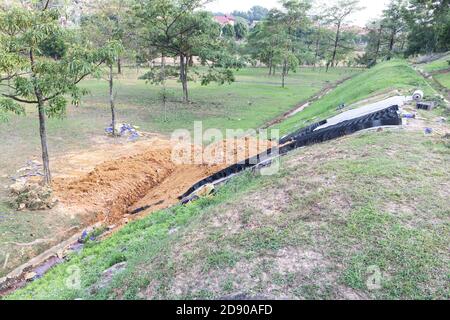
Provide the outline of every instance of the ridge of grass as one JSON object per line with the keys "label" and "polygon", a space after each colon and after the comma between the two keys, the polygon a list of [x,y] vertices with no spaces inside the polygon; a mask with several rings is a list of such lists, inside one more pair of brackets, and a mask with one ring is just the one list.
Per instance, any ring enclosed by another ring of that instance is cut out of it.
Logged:
{"label": "ridge of grass", "polygon": [[429,73],[432,72],[448,69],[450,68],[450,65],[448,61],[450,61],[450,54],[447,54],[447,55],[429,63],[422,65],[420,65],[420,68]]}
{"label": "ridge of grass", "polygon": [[421,88],[428,95],[435,94],[435,90],[414,70],[408,64],[405,60],[393,60],[388,62],[384,62],[358,75],[340,85],[330,93],[318,101],[313,103],[303,111],[284,121],[274,127],[280,129],[282,134],[286,134],[306,126],[311,123],[325,119],[338,113],[336,109],[340,104],[344,103],[348,105],[367,98],[374,94],[389,90],[393,90],[397,89],[406,92],[410,92],[416,89]]}

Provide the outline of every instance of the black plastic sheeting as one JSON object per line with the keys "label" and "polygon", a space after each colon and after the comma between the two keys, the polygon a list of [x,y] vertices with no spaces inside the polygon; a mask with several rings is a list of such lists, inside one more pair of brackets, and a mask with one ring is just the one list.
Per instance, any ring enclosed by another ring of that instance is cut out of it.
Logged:
{"label": "black plastic sheeting", "polygon": [[325,121],[318,122],[311,125],[305,128],[303,128],[293,133],[281,138],[279,142],[280,145],[293,141],[303,136],[310,134],[319,127],[324,125],[327,124],[327,120],[323,120]]}
{"label": "black plastic sheeting", "polygon": [[282,156],[296,149],[307,146],[331,140],[367,129],[385,126],[397,126],[402,124],[402,120],[398,115],[399,107],[395,105],[379,111],[357,118],[345,121],[335,125],[315,131],[314,130],[328,122],[322,121],[314,124],[308,127],[297,131],[281,139],[279,143],[283,147],[278,147],[270,148],[265,152],[256,156],[222,170],[198,182],[182,195],[179,199],[183,199],[187,197],[197,190],[205,185],[210,184],[241,172],[247,169],[255,167],[259,164],[268,161],[278,155]]}

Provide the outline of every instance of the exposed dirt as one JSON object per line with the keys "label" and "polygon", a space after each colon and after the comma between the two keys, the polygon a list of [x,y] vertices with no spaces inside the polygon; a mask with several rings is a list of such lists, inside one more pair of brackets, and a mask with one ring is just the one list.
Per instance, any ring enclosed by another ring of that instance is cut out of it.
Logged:
{"label": "exposed dirt", "polygon": [[[84,221],[88,224],[101,221],[110,224],[120,224],[128,213],[133,212],[136,208],[147,207],[149,212],[168,207],[178,202],[178,197],[196,182],[230,165],[267,150],[270,146],[270,142],[262,142],[252,138],[246,138],[224,141],[211,145],[203,150],[197,146],[186,146],[191,152],[192,164],[182,164],[172,161],[172,150],[176,143],[155,137],[154,139],[123,145],[101,146],[96,151],[67,155],[55,161],[55,175],[53,187],[56,195],[61,203],[66,209],[82,215]],[[103,161],[108,158],[112,160]]]}

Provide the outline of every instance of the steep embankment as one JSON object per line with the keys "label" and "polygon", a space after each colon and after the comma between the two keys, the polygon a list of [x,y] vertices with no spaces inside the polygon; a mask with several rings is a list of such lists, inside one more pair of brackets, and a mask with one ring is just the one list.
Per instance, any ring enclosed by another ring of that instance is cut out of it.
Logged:
{"label": "steep embankment", "polygon": [[[327,299],[387,298],[414,299],[450,298],[448,284],[449,265],[450,203],[450,141],[439,135],[424,135],[421,126],[407,130],[364,133],[298,150],[283,159],[280,171],[271,177],[247,173],[230,181],[214,197],[202,199],[194,203],[161,211],[129,225],[102,242],[89,242],[83,251],[9,298],[97,299],[102,298],[128,299],[203,298],[245,297]],[[310,120],[303,113],[313,113],[312,118],[334,112],[336,104],[342,98],[348,103],[366,98],[370,93],[395,88],[389,77],[403,79],[395,84],[400,88],[411,89],[424,84],[422,79],[404,63],[398,61],[379,66],[364,74],[365,83],[343,84],[348,90],[337,89],[296,117]],[[294,120],[281,124],[286,130],[298,126]]]}
{"label": "steep embankment", "polygon": [[347,106],[378,93],[380,94],[392,92],[394,90],[399,90],[403,92],[410,92],[420,87],[428,96],[435,93],[428,83],[413,69],[403,60],[395,60],[380,64],[356,76],[340,85],[330,93],[304,110],[276,126],[284,134],[294,131],[312,122],[324,119],[343,111],[336,108],[343,103]]}

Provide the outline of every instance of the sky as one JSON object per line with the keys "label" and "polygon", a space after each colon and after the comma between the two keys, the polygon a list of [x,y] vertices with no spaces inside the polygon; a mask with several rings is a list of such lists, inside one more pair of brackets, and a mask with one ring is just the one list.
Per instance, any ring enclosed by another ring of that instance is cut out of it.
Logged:
{"label": "sky", "polygon": [[[255,5],[260,5],[270,9],[276,7],[280,7],[278,0],[216,0],[206,6],[206,9],[215,12],[220,12],[229,13],[235,10],[246,11]],[[376,18],[381,15],[383,9],[388,0],[360,0],[361,6],[365,7],[365,9],[353,15],[350,20],[356,25],[363,26],[370,20]],[[330,0],[326,1],[322,0],[322,2],[331,2],[335,0]]]}

